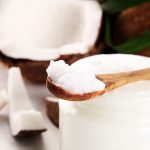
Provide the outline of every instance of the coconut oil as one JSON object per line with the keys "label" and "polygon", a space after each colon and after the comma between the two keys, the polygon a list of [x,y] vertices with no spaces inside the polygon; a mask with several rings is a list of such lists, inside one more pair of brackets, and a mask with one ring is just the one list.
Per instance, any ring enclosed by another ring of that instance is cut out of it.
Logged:
{"label": "coconut oil", "polygon": [[[139,81],[141,82],[132,83],[114,90],[106,94],[95,98],[95,99],[83,102],[73,102],[62,100],[61,99],[59,104],[60,108],[60,150],[150,150],[150,81]],[[110,73],[126,71],[135,70],[150,67],[150,59],[145,57],[138,56],[132,55],[127,55],[115,54],[113,55],[103,55],[93,56],[76,62],[73,66],[77,68],[82,65],[83,67],[88,65],[92,67],[95,74],[100,73]]]}

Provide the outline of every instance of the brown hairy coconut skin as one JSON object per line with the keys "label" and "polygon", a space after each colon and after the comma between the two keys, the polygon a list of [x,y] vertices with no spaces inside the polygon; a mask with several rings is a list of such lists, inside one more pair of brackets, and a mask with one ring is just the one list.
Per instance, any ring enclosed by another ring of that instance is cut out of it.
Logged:
{"label": "brown hairy coconut skin", "polygon": [[[22,72],[23,76],[24,77],[28,80],[35,83],[45,83],[46,77],[47,77],[46,70],[47,66],[48,68],[49,62],[50,61],[35,61],[24,59],[16,59],[9,57],[5,55],[1,52],[0,53],[0,59],[6,66],[11,67],[13,66],[17,67],[21,67],[20,68]],[[56,60],[63,59],[66,63],[71,64],[76,61],[82,58],[90,56],[96,54],[100,53],[100,51],[104,48],[104,44],[103,43],[99,45],[99,48],[94,48],[96,47],[91,48],[91,49],[88,53],[83,55],[84,54],[80,54],[64,55],[60,56],[60,58]]]}
{"label": "brown hairy coconut skin", "polygon": [[[150,2],[145,2],[145,3],[129,8],[121,12],[118,16],[115,22],[113,31],[113,38],[114,44],[119,45],[117,44],[122,44],[122,43],[131,39],[142,34],[147,31],[150,31]],[[138,54],[150,57],[150,47],[145,49],[137,53]]]}

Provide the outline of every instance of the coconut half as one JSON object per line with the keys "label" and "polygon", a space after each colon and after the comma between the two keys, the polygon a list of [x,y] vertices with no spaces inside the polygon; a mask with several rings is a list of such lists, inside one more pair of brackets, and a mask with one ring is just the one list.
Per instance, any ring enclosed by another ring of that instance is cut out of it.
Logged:
{"label": "coconut half", "polygon": [[[99,34],[101,25],[102,15],[102,10],[98,2],[94,1],[86,1],[78,0],[74,1],[66,0],[59,1],[55,0],[54,1],[50,0],[21,0],[4,0],[1,2],[0,23],[0,45],[2,60],[10,66],[20,66],[25,74],[27,74],[24,68],[29,67],[31,64],[38,69],[43,65],[45,67],[42,69],[44,73],[44,71],[48,65],[47,61],[52,60],[64,59],[68,63],[72,63],[80,58],[97,53],[98,49],[95,49]],[[39,64],[36,66],[35,61]],[[31,75],[26,75],[30,78]],[[42,65],[44,61],[46,64]],[[27,68],[32,70],[34,68]],[[35,74],[33,79],[36,78]]]}
{"label": "coconut half", "polygon": [[31,102],[26,90],[21,74],[20,69],[15,67],[13,67],[9,70],[8,79],[8,88],[9,106],[9,118],[11,130],[13,136],[22,136],[33,135],[38,134],[44,131],[46,131],[46,127],[45,122],[42,115],[40,111],[35,110]]}

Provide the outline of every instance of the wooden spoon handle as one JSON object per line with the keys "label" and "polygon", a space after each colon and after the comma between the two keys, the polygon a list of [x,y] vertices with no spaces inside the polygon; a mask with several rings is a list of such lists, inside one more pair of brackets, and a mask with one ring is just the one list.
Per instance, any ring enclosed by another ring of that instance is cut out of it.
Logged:
{"label": "wooden spoon handle", "polygon": [[147,69],[143,69],[134,71],[126,72],[111,74],[102,74],[96,75],[97,78],[103,81],[106,85],[106,91],[109,91],[113,89],[124,85],[130,83],[142,80],[150,80],[150,68],[145,68]]}

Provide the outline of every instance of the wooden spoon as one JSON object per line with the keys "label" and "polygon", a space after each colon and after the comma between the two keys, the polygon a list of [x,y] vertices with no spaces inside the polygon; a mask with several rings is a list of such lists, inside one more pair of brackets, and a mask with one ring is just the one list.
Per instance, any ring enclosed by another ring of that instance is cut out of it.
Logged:
{"label": "wooden spoon", "polygon": [[109,74],[98,74],[96,75],[97,79],[101,80],[102,81],[105,83],[105,89],[101,91],[96,91],[91,93],[77,94],[72,93],[67,91],[61,87],[57,85],[52,81],[50,77],[48,77],[46,81],[47,85],[47,87],[51,93],[55,95],[56,97],[67,100],[76,101],[82,101],[94,98],[95,97],[103,94],[121,86],[134,82],[144,80],[150,80],[150,68],[145,68],[147,69],[144,69],[133,71],[117,73]]}

